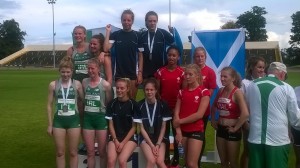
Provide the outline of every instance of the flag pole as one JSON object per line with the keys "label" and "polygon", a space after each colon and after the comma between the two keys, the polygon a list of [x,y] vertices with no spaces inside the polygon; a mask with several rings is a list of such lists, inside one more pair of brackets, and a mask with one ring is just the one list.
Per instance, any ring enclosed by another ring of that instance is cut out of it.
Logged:
{"label": "flag pole", "polygon": [[171,0],[169,0],[169,25],[171,28]]}

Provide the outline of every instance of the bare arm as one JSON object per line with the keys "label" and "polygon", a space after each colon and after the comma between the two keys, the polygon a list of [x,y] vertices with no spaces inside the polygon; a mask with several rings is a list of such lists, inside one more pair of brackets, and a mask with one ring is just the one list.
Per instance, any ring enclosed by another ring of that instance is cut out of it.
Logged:
{"label": "bare arm", "polygon": [[75,82],[77,91],[78,93],[79,98],[82,100],[84,100],[84,95],[83,88],[82,84],[78,81],[76,80]]}
{"label": "bare arm", "polygon": [[194,122],[202,118],[209,104],[209,96],[205,96],[201,98],[201,100],[200,104],[196,113],[194,113],[191,115],[185,118],[180,119],[180,124],[185,124]]}
{"label": "bare arm", "polygon": [[156,145],[160,145],[162,141],[165,134],[166,128],[166,121],[164,121],[163,120],[162,125],[158,139],[157,143],[156,144]]}
{"label": "bare arm", "polygon": [[73,51],[73,47],[70,47],[67,51],[67,56],[71,58],[72,58]]}
{"label": "bare arm", "polygon": [[52,120],[53,113],[52,115],[53,108],[52,110],[53,105],[53,101],[54,97],[53,93],[55,88],[55,81],[53,81],[49,84],[48,91],[48,95],[47,106],[47,110],[48,126],[47,131],[48,135],[52,136],[53,118]]}
{"label": "bare arm", "polygon": [[140,52],[138,54],[138,74],[137,79],[138,79],[137,83],[140,84],[142,83],[143,79],[142,72],[143,74],[143,54],[144,53]]}
{"label": "bare arm", "polygon": [[109,56],[105,56],[104,61],[104,68],[106,76],[106,80],[108,81],[111,86],[112,84],[112,72],[111,57]]}
{"label": "bare arm", "polygon": [[111,49],[112,45],[109,41],[111,30],[111,26],[109,23],[106,27],[106,35],[104,43],[104,47],[102,48],[104,48],[104,52],[107,52]]}
{"label": "bare arm", "polygon": [[105,90],[105,97],[106,95],[105,102],[105,107],[112,99],[112,92],[111,94],[112,90],[110,83],[109,83],[106,81],[102,84],[105,84],[103,85]]}
{"label": "bare arm", "polygon": [[114,120],[110,119],[108,125],[109,123],[109,129],[110,135],[111,135],[113,140],[115,140],[117,138],[116,135],[114,127],[113,121]]}
{"label": "bare arm", "polygon": [[240,111],[240,116],[237,122],[234,127],[230,128],[230,132],[236,132],[245,122],[248,118],[249,117],[249,113],[247,105],[243,94],[241,90],[237,90],[234,94],[233,96],[233,100],[238,104]]}

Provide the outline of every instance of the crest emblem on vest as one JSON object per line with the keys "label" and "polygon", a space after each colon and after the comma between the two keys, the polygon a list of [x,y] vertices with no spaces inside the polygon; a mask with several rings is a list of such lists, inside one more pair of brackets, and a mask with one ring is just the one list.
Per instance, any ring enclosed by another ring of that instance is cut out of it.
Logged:
{"label": "crest emblem on vest", "polygon": [[195,96],[194,98],[195,98],[194,102],[198,102],[199,100],[199,96]]}
{"label": "crest emblem on vest", "polygon": [[180,83],[180,79],[181,78],[177,77],[177,83]]}

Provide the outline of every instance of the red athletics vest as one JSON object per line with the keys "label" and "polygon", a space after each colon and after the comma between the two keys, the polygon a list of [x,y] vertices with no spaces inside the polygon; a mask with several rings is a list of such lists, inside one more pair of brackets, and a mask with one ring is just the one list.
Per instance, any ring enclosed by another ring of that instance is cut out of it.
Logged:
{"label": "red athletics vest", "polygon": [[220,118],[232,119],[236,119],[239,118],[240,114],[240,111],[238,106],[232,99],[232,97],[235,92],[238,88],[236,86],[231,92],[228,98],[222,97],[224,89],[221,92],[218,96],[216,104],[217,110],[218,108]]}

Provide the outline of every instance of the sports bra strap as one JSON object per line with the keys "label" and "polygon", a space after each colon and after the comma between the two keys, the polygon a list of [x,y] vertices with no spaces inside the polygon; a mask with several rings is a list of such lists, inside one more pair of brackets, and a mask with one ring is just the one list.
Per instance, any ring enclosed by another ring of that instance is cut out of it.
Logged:
{"label": "sports bra strap", "polygon": [[232,97],[235,92],[238,88],[236,86],[231,92],[228,98],[228,99],[232,99]]}

